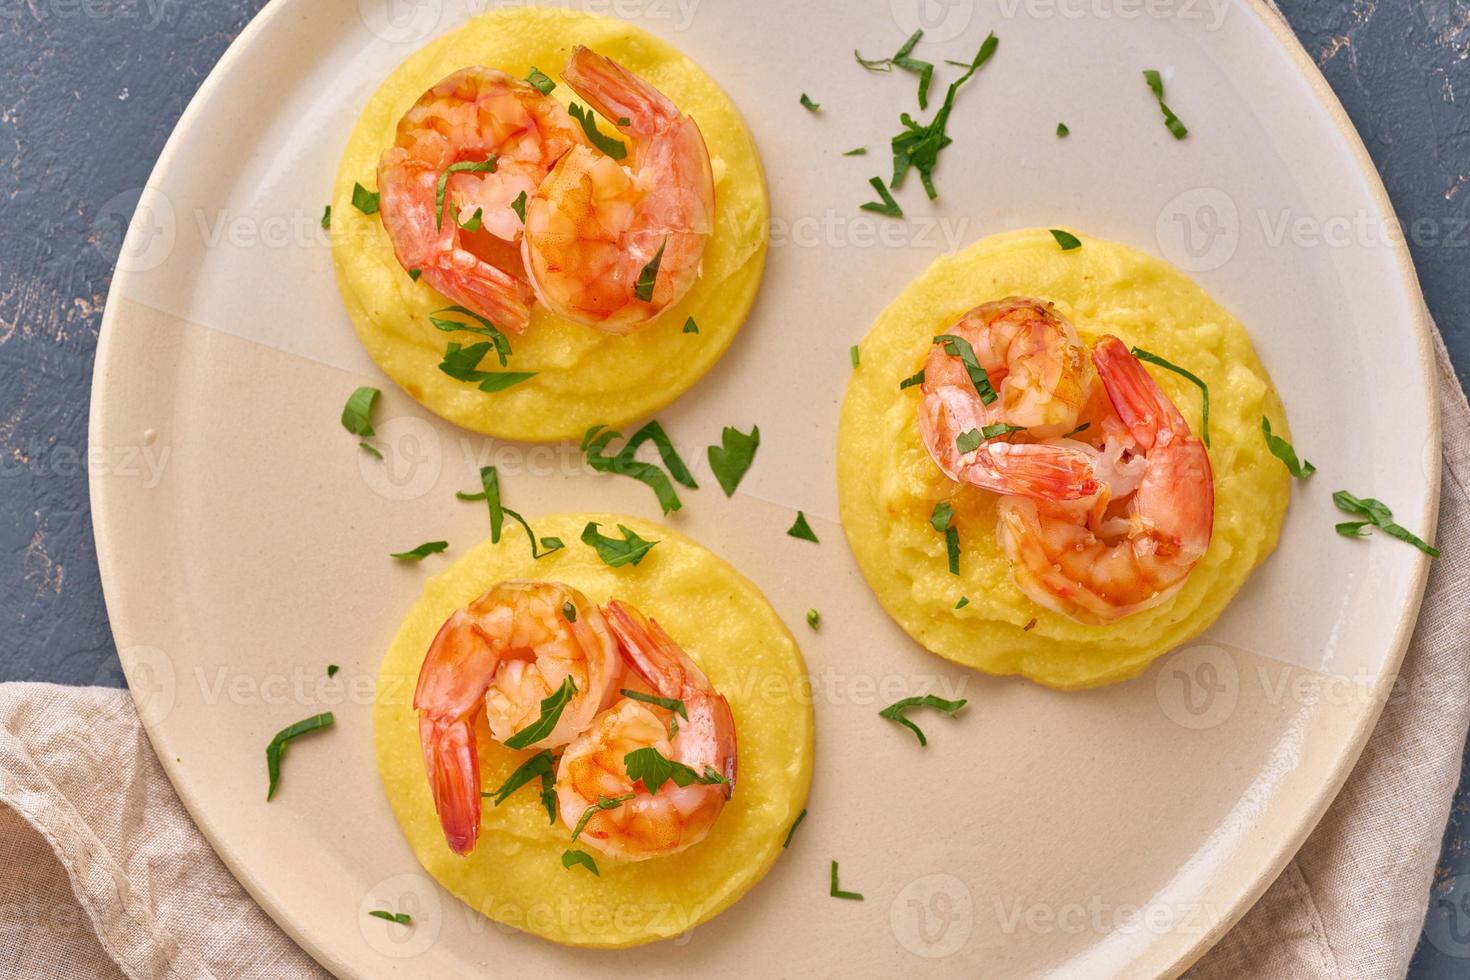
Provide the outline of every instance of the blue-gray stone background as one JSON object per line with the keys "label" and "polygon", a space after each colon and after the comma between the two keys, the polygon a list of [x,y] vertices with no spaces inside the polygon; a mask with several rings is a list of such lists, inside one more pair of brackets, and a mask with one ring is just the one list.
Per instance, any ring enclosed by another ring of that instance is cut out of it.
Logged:
{"label": "blue-gray stone background", "polygon": [[[86,438],[93,351],[116,251],[137,195],[179,115],[219,56],[262,4],[262,0],[0,0],[0,634],[0,680],[26,679],[75,684],[122,684],[102,601],[88,509]],[[1470,116],[1460,98],[1470,98],[1470,0],[1281,0],[1280,6],[1350,114],[1381,172],[1408,237],[1428,303],[1444,335],[1464,384],[1470,363]],[[1410,975],[1416,978],[1470,977],[1470,771],[1468,764],[1446,837],[1427,929]]]}

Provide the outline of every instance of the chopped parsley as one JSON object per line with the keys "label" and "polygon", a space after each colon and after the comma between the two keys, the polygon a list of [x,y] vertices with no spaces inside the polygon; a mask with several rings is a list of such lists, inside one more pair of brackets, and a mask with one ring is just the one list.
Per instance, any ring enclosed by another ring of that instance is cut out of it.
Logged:
{"label": "chopped parsley", "polygon": [[805,819],[808,811],[804,808],[791,825],[783,843],[783,849],[789,848],[795,833],[797,829]]}
{"label": "chopped parsley", "polygon": [[831,897],[843,899],[860,901],[864,900],[863,894],[855,892],[842,890],[839,885],[839,868],[838,863],[835,859],[831,861],[830,892]]}
{"label": "chopped parsley", "polygon": [[953,522],[954,511],[951,502],[941,501],[935,505],[930,518],[931,526],[945,537],[949,573],[959,576],[960,546],[958,531]]}
{"label": "chopped parsley", "polygon": [[[508,338],[491,320],[463,306],[455,305],[433,311],[429,316],[431,324],[437,329],[444,332],[464,332],[487,337],[493,346],[501,366],[505,367],[512,352]],[[468,323],[443,317],[446,312],[469,318],[477,322],[480,326],[474,326]]]}
{"label": "chopped parsley", "polygon": [[304,735],[331,727],[334,723],[334,716],[330,711],[307,718],[283,729],[275,735],[267,747],[266,754],[269,782],[267,801],[272,799],[280,781],[280,767],[288,744],[293,740]]}
{"label": "chopped parsley", "polygon": [[435,203],[436,215],[436,229],[442,227],[442,221],[447,183],[450,176],[456,173],[495,173],[497,168],[496,156],[490,153],[485,160],[477,162],[463,161],[449,165],[439,176],[436,185]]}
{"label": "chopped parsley", "polygon": [[481,797],[492,798],[494,806],[498,807],[518,789],[535,779],[540,779],[540,799],[547,811],[550,822],[554,824],[556,816],[556,800],[554,787],[556,759],[551,750],[545,749],[526,759],[507,779],[500,787],[491,793],[482,792]]}
{"label": "chopped parsley", "polygon": [[787,534],[792,537],[819,544],[819,539],[810,526],[803,512],[799,510],[793,525],[788,529]]}
{"label": "chopped parsley", "polygon": [[475,493],[456,491],[456,497],[463,501],[486,501],[490,519],[492,543],[500,543],[504,518],[509,517],[519,523],[528,535],[534,560],[566,547],[560,538],[550,536],[537,538],[526,519],[518,512],[503,506],[499,489],[498,474],[494,466],[487,466],[480,469],[482,491]]}
{"label": "chopped parsley", "polygon": [[841,155],[845,156],[861,156],[867,154],[867,148],[863,146],[846,151]]}
{"label": "chopped parsley", "polygon": [[748,435],[733,427],[727,426],[722,429],[722,446],[708,446],[707,456],[712,471],[727,497],[732,495],[751,465],[760,443],[759,427],[754,425]]}
{"label": "chopped parsley", "polygon": [[986,439],[990,439],[1020,431],[1026,431],[1026,426],[1017,426],[1002,422],[988,425],[982,426],[980,430],[982,436]]}
{"label": "chopped parsley", "polygon": [[416,282],[421,278],[422,272],[420,268],[409,269],[408,274],[411,281]]}
{"label": "chopped parsley", "polygon": [[1163,92],[1163,83],[1161,75],[1157,70],[1145,70],[1143,74],[1148,86],[1155,96],[1164,118],[1166,127],[1176,139],[1184,139],[1188,133],[1187,128],[1164,101]]}
{"label": "chopped parsley", "polygon": [[657,276],[667,242],[667,237],[661,243],[656,253],[641,271],[635,284],[635,294],[638,299],[644,302],[651,302],[656,283]]}
{"label": "chopped parsley", "polygon": [[953,142],[946,132],[956,93],[991,57],[998,46],[998,40],[992,32],[982,44],[966,71],[948,87],[945,100],[933,119],[927,124],[920,124],[906,113],[901,116],[903,131],[891,139],[894,165],[894,173],[888,185],[898,190],[910,168],[918,172],[928,198],[932,200],[938,196],[933,183],[933,172],[939,152]]}
{"label": "chopped parsley", "polygon": [[1261,426],[1269,451],[1285,465],[1292,477],[1299,479],[1304,479],[1310,476],[1316,471],[1316,467],[1308,461],[1298,458],[1297,453],[1289,442],[1273,433],[1268,419],[1263,415]]}
{"label": "chopped parsley", "polygon": [[1380,501],[1373,498],[1358,498],[1346,491],[1338,491],[1333,494],[1333,501],[1340,510],[1364,518],[1364,520],[1336,524],[1335,529],[1339,534],[1350,537],[1365,537],[1368,526],[1375,527],[1390,536],[1410,544],[1434,558],[1441,557],[1441,551],[1393,521],[1391,510]]}
{"label": "chopped parsley", "polygon": [[566,849],[561,856],[561,862],[564,868],[569,869],[576,865],[580,865],[593,874],[600,877],[600,873],[593,857],[588,853],[580,849]]}
{"label": "chopped parsley", "polygon": [[373,437],[375,432],[371,419],[373,407],[381,393],[379,389],[369,386],[363,386],[356,389],[349,397],[344,406],[341,416],[341,423],[348,432],[363,437]]}
{"label": "chopped parsley", "polygon": [[954,607],[956,610],[964,608],[966,606],[971,602],[967,596],[962,596],[958,601]]}
{"label": "chopped parsley", "polygon": [[816,113],[820,108],[820,104],[813,101],[806,93],[802,93],[800,97],[800,104],[810,112]]}
{"label": "chopped parsley", "polygon": [[536,88],[544,95],[548,95],[556,88],[556,84],[551,78],[534,66],[532,66],[525,80]]}
{"label": "chopped parsley", "polygon": [[895,66],[919,75],[918,101],[921,109],[927,108],[928,94],[934,71],[934,65],[909,56],[924,33],[921,29],[915,31],[892,57],[887,59],[865,59],[855,48],[854,55],[859,65],[871,71],[890,71]]}
{"label": "chopped parsley", "polygon": [[635,798],[636,794],[631,793],[614,797],[600,796],[597,802],[587,807],[579,819],[573,831],[572,840],[577,840],[591,818],[599,812],[615,809],[624,803]]}
{"label": "chopped parsley", "polygon": [[1211,447],[1209,428],[1210,405],[1209,388],[1199,377],[1159,356],[1134,346],[1130,352],[1140,360],[1155,364],[1178,374],[1201,389],[1202,395],[1202,419],[1203,441],[1206,447]]}
{"label": "chopped parsley", "polygon": [[489,341],[463,346],[456,342],[450,341],[439,365],[440,370],[456,380],[477,384],[480,391],[495,392],[503,390],[534,377],[539,372],[493,371],[482,371],[478,366],[483,358],[491,349],[493,341]]}
{"label": "chopped parsley", "polygon": [[1050,229],[1050,233],[1060,247],[1062,251],[1068,251],[1080,248],[1082,243],[1077,237],[1066,231],[1057,229]]}
{"label": "chopped parsley", "polygon": [[483,225],[483,209],[478,206],[468,221],[461,221],[458,216],[454,216],[455,223],[463,229],[472,232],[479,231]]}
{"label": "chopped parsley", "polygon": [[369,912],[369,915],[375,917],[398,924],[407,925],[412,925],[412,916],[407,913],[394,913],[383,910],[374,910]]}
{"label": "chopped parsley", "polygon": [[687,318],[681,331],[686,334],[699,334],[699,328],[692,315]]}
{"label": "chopped parsley", "polygon": [[849,350],[850,360],[852,368],[857,369],[861,362],[860,349],[858,345],[852,345]]}
{"label": "chopped parsley", "polygon": [[371,192],[355,181],[352,196],[352,205],[365,215],[371,215],[379,212],[380,196],[378,192]]}
{"label": "chopped parsley", "polygon": [[666,758],[653,746],[637,749],[625,755],[624,762],[629,779],[641,781],[650,793],[656,794],[665,783],[671,781],[677,786],[684,787],[694,784],[723,784],[728,782],[727,778],[707,765],[701,774],[686,764]]}
{"label": "chopped parsley", "polygon": [[869,181],[881,198],[881,202],[867,202],[861,205],[861,209],[896,218],[904,216],[902,210],[880,177],[872,177]]}
{"label": "chopped parsley", "polygon": [[570,623],[575,623],[577,620],[577,611],[575,605],[569,600],[563,603],[562,611],[564,618]]}
{"label": "chopped parsley", "polygon": [[577,692],[577,686],[569,674],[555,692],[540,701],[540,714],[537,720],[505,740],[503,744],[512,749],[523,749],[550,736],[570,700]]}
{"label": "chopped parsley", "polygon": [[[623,437],[620,432],[598,425],[590,426],[579,444],[587,462],[595,471],[626,476],[644,483],[654,492],[664,514],[679,510],[682,504],[674,487],[674,482],[690,489],[697,489],[698,485],[668,436],[657,421],[650,421],[634,433],[615,455],[607,455],[605,450],[612,441]],[[657,465],[636,459],[636,453],[643,444],[652,441],[656,447],[667,473]]]}
{"label": "chopped parsley", "polygon": [[526,216],[527,194],[523,189],[518,196],[510,205],[511,209],[516,213],[522,224],[525,224]]}
{"label": "chopped parsley", "polygon": [[340,667],[335,664],[329,664],[326,669],[327,678],[333,678],[340,671]]}
{"label": "chopped parsley", "polygon": [[879,711],[880,717],[896,722],[914,732],[921,746],[927,746],[927,740],[922,730],[905,716],[910,709],[922,707],[935,708],[952,719],[967,703],[967,699],[947,700],[932,694],[928,695],[905,698]]}
{"label": "chopped parsley", "polygon": [[446,551],[449,545],[447,541],[432,541],[421,544],[410,550],[397,553],[391,553],[390,557],[401,560],[417,562],[430,555]]}
{"label": "chopped parsley", "polygon": [[899,389],[902,390],[911,387],[922,385],[925,379],[925,371],[922,369],[915,374],[902,380],[899,385]]}
{"label": "chopped parsley", "polygon": [[320,223],[320,224],[323,229],[329,229],[331,220],[331,205],[326,205]]}
{"label": "chopped parsley", "polygon": [[806,613],[805,619],[809,627],[817,632],[820,628],[821,617],[819,611],[814,608],[809,608]]}
{"label": "chopped parsley", "polygon": [[604,135],[597,127],[593,112],[574,102],[568,106],[568,113],[579,121],[590,142],[600,151],[615,160],[623,160],[627,154],[626,144],[620,140]]}
{"label": "chopped parsley", "polygon": [[999,397],[992,386],[986,371],[980,364],[971,344],[965,338],[951,334],[944,334],[935,337],[932,342],[942,344],[947,355],[960,359],[971,381],[983,403],[987,405],[991,404]]}
{"label": "chopped parsley", "polygon": [[1071,133],[1069,128],[1064,122],[1058,122],[1055,133],[1058,138],[1062,138],[1066,137]]}
{"label": "chopped parsley", "polygon": [[683,700],[675,698],[665,698],[650,694],[627,689],[619,689],[621,695],[632,700],[657,706],[670,711],[688,720],[687,708]]}
{"label": "chopped parsley", "polygon": [[638,565],[659,541],[643,539],[630,529],[620,523],[616,526],[623,536],[621,540],[605,536],[598,531],[599,525],[595,522],[588,522],[581,535],[581,541],[594,549],[602,561],[610,567],[616,568],[627,564]]}
{"label": "chopped parsley", "polygon": [[977,449],[985,439],[980,430],[970,429],[959,434],[955,439],[956,448],[960,454],[967,454]]}

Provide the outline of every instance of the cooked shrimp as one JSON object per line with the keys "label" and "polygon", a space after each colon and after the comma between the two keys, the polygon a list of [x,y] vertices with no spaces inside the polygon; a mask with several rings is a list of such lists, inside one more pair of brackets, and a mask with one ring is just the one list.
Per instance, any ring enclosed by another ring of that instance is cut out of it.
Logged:
{"label": "cooked shrimp", "polygon": [[1091,499],[1043,500],[1012,496],[1001,499],[999,532],[1017,585],[1035,602],[1086,624],[1106,624],[1164,602],[1178,590],[1209,547],[1215,503],[1209,454],[1178,410],[1119,339],[1106,335],[1094,346],[1093,359],[1116,418],[1109,420],[1094,460],[1100,488]]}
{"label": "cooked shrimp", "polygon": [[[519,248],[523,225],[511,206],[523,192],[530,198],[558,158],[583,141],[582,132],[559,103],[526,82],[489,68],[471,67],[453,73],[427,91],[398,122],[394,145],[383,152],[378,167],[381,218],[402,267],[420,272],[423,281],[456,302],[515,332],[525,330],[533,297],[522,267]],[[483,164],[493,156],[494,170],[452,172],[445,181],[442,208],[436,199],[440,179],[453,164]],[[473,231],[460,226],[473,223],[478,210],[482,226]]]}
{"label": "cooked shrimp", "polygon": [[540,718],[540,703],[571,677],[576,689],[550,733],[527,748],[543,748],[566,744],[590,725],[597,712],[615,699],[622,673],[617,647],[598,608],[578,591],[560,583],[512,581],[502,583],[450,616],[431,643],[419,675],[413,706],[419,711],[421,744],[437,811],[449,845],[458,854],[469,854],[478,836],[481,807],[481,790],[475,728],[477,719],[484,713],[493,739],[504,741]]}
{"label": "cooked shrimp", "polygon": [[[1034,299],[1012,297],[973,308],[946,332],[969,343],[997,396],[989,405],[984,402],[961,357],[949,352],[950,343],[935,343],[926,358],[918,420],[920,435],[932,459],[950,479],[1004,494],[1071,499],[1089,496],[1097,491],[1088,454],[1078,448],[1051,441],[1074,428],[1094,386],[1084,347],[1071,324],[1046,304]],[[1002,424],[1024,430],[981,439],[976,447],[962,453],[957,442],[961,435]]]}
{"label": "cooked shrimp", "polygon": [[[687,719],[659,706],[624,698],[597,718],[590,729],[570,744],[560,759],[556,783],[559,813],[568,827],[575,829],[589,808],[601,801],[629,797],[611,808],[595,810],[577,839],[611,857],[634,861],[676,853],[705,838],[733,791],[737,765],[736,734],[728,701],[713,690],[706,676],[658,625],[630,607],[614,600],[603,610],[629,667],[658,697],[682,701]],[[628,773],[627,755],[651,747],[666,759],[685,765],[702,779],[684,786],[667,781],[654,793]],[[670,734],[672,722],[677,722],[677,734]]]}
{"label": "cooked shrimp", "polygon": [[539,300],[558,314],[612,333],[628,333],[680,300],[699,277],[702,256],[713,225],[715,202],[711,161],[699,127],[660,92],[613,61],[579,45],[562,73],[567,84],[632,142],[630,167],[593,148],[578,145],[558,161],[527,207],[524,263]]}

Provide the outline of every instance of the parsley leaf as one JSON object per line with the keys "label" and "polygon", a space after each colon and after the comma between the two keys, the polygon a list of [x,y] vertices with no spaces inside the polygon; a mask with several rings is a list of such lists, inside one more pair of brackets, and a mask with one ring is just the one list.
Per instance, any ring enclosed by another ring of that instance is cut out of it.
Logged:
{"label": "parsley leaf", "polygon": [[320,224],[323,229],[329,229],[331,220],[331,205],[326,205],[320,223]]}
{"label": "parsley leaf", "polygon": [[683,333],[690,334],[696,334],[700,333],[697,323],[692,315],[687,318],[682,330]]}
{"label": "parsley leaf", "polygon": [[820,109],[820,104],[813,102],[806,93],[801,93],[800,100],[801,105],[809,111],[815,113]]}
{"label": "parsley leaf", "polygon": [[1261,425],[1262,431],[1270,452],[1284,464],[1293,478],[1304,479],[1310,476],[1316,471],[1316,467],[1308,461],[1299,459],[1291,444],[1273,433],[1268,419],[1263,415]]}
{"label": "parsley leaf", "polygon": [[808,625],[812,630],[817,631],[820,629],[820,625],[821,619],[819,611],[814,608],[807,609],[805,618]]}
{"label": "parsley leaf", "polygon": [[895,189],[900,187],[908,171],[912,169],[918,172],[927,196],[931,201],[938,196],[933,183],[933,172],[939,152],[953,142],[946,130],[957,92],[991,57],[998,46],[998,40],[992,32],[982,44],[975,57],[961,76],[949,85],[944,102],[929,124],[920,124],[905,112],[900,120],[905,129],[891,140],[894,170],[889,186]]}
{"label": "parsley leaf", "polygon": [[879,712],[880,717],[896,722],[914,732],[922,746],[927,746],[927,740],[923,732],[911,721],[906,716],[906,712],[916,707],[927,707],[937,709],[952,719],[967,703],[967,699],[945,700],[933,694],[902,699]]}
{"label": "parsley leaf", "polygon": [[829,894],[833,897],[842,899],[862,901],[863,895],[855,892],[842,890],[839,886],[839,879],[838,862],[834,859],[831,863],[830,890]]}
{"label": "parsley leaf", "polygon": [[329,711],[308,718],[288,726],[276,734],[267,746],[266,753],[269,782],[267,801],[272,799],[280,781],[280,767],[288,744],[293,740],[304,735],[331,727],[334,723],[334,715]]}
{"label": "parsley leaf", "polygon": [[548,95],[556,88],[556,84],[551,78],[534,66],[532,66],[526,80],[530,84],[537,88],[544,95]]}
{"label": "parsley leaf", "polygon": [[819,539],[811,528],[803,512],[799,510],[793,525],[788,529],[787,534],[793,537],[819,544]]}
{"label": "parsley leaf", "polygon": [[980,432],[984,439],[990,439],[1016,432],[1026,430],[1026,426],[1017,426],[1002,422],[988,425],[982,426]]}
{"label": "parsley leaf", "polygon": [[580,849],[566,849],[560,859],[564,868],[570,869],[575,865],[580,865],[593,874],[600,877],[600,873],[593,857],[588,853]]}
{"label": "parsley leaf", "polygon": [[[589,465],[597,472],[608,472],[629,477],[644,483],[655,493],[664,514],[681,509],[682,504],[669,478],[690,489],[697,489],[697,483],[658,421],[650,421],[633,434],[614,457],[604,452],[610,442],[621,437],[621,433],[598,425],[591,426],[584,435],[580,445]],[[636,453],[643,444],[650,441],[656,445],[667,474],[655,464],[636,460]]]}
{"label": "parsley leaf", "polygon": [[1163,84],[1161,74],[1156,70],[1145,70],[1143,74],[1148,86],[1153,93],[1163,114],[1166,126],[1176,139],[1184,139],[1188,133],[1187,128],[1163,100]]}
{"label": "parsley leaf", "polygon": [[526,219],[527,194],[523,189],[516,199],[512,202],[510,206],[517,215],[523,225]]}
{"label": "parsley leaf", "polygon": [[[463,306],[455,305],[433,311],[429,316],[431,324],[442,332],[464,332],[488,337],[496,352],[501,367],[507,366],[508,358],[512,352],[508,338],[491,320]],[[466,317],[478,322],[479,327],[457,320],[445,318],[439,315],[451,313]],[[470,380],[465,377],[458,380]]]}
{"label": "parsley leaf", "polygon": [[594,549],[602,561],[609,566],[616,568],[627,564],[638,565],[658,541],[643,539],[630,529],[620,524],[616,526],[623,536],[622,541],[602,535],[598,530],[599,525],[595,522],[589,522],[582,533],[581,541]]}
{"label": "parsley leaf", "polygon": [[960,454],[967,454],[977,449],[985,439],[978,429],[970,429],[959,434],[955,439],[956,448]]}
{"label": "parsley leaf", "polygon": [[951,502],[941,501],[935,505],[930,520],[931,526],[945,536],[949,571],[954,575],[959,575],[959,559],[960,555],[958,531],[953,522],[954,511]]}
{"label": "parsley leaf", "polygon": [[739,483],[750,467],[760,442],[759,427],[754,425],[749,435],[729,426],[722,429],[722,446],[708,446],[707,455],[711,469],[727,497],[732,496]]}
{"label": "parsley leaf", "polygon": [[408,925],[412,925],[412,917],[407,913],[394,913],[382,910],[374,910],[369,912],[369,915],[375,917],[399,924]]}
{"label": "parsley leaf", "polygon": [[590,142],[603,153],[615,160],[622,160],[627,156],[626,143],[601,133],[597,126],[593,112],[574,102],[568,106],[568,113],[579,121]]}
{"label": "parsley leaf", "polygon": [[867,154],[867,150],[865,146],[859,147],[846,151],[841,155],[846,156],[862,156]]}
{"label": "parsley leaf", "polygon": [[478,206],[468,221],[461,221],[457,215],[453,215],[455,223],[464,230],[472,232],[479,231],[483,226],[483,209]]}
{"label": "parsley leaf", "polygon": [[436,229],[441,228],[448,177],[456,173],[466,172],[485,173],[495,173],[497,168],[496,155],[490,154],[481,162],[463,161],[449,165],[439,176],[436,185],[435,203],[436,215]]}
{"label": "parsley leaf", "polygon": [[1056,136],[1060,138],[1067,137],[1070,133],[1070,129],[1065,123],[1059,122],[1056,128]]}
{"label": "parsley leaf", "polygon": [[904,216],[902,210],[880,177],[871,177],[869,183],[873,186],[880,197],[882,202],[868,202],[861,205],[861,209],[896,218]]}
{"label": "parsley leaf", "polygon": [[1363,517],[1365,520],[1339,524],[1334,527],[1340,535],[1354,537],[1366,537],[1365,530],[1370,524],[1390,536],[1410,544],[1434,558],[1442,556],[1440,551],[1392,520],[1393,515],[1390,509],[1380,501],[1373,498],[1358,498],[1346,491],[1338,491],[1333,494],[1333,501],[1340,510]]}
{"label": "parsley leaf", "polygon": [[575,842],[592,817],[599,812],[615,809],[623,803],[633,799],[636,794],[631,793],[615,797],[600,796],[597,802],[587,807],[573,830],[572,838]]}
{"label": "parsley leaf", "polygon": [[667,237],[661,243],[656,253],[640,272],[639,276],[635,284],[635,294],[638,299],[645,302],[650,302],[656,285],[658,272],[667,242]]}
{"label": "parsley leaf", "polygon": [[670,698],[665,698],[654,695],[622,688],[619,693],[623,696],[632,700],[657,706],[675,713],[682,717],[687,721],[688,715],[685,703],[682,699]]}
{"label": "parsley leaf", "polygon": [[380,203],[380,196],[378,192],[371,192],[355,181],[352,196],[352,205],[365,215],[378,214]]}
{"label": "parsley leaf", "polygon": [[1077,237],[1066,231],[1057,229],[1050,229],[1050,233],[1060,247],[1062,251],[1068,251],[1077,249],[1081,247],[1081,242]]}
{"label": "parsley leaf", "polygon": [[680,787],[696,784],[723,784],[727,782],[727,778],[707,765],[701,774],[688,765],[665,757],[653,746],[637,749],[625,755],[624,762],[629,778],[637,781],[641,780],[650,793],[657,793],[664,783],[671,781]]}
{"label": "parsley leaf", "polygon": [[980,364],[971,344],[964,338],[957,335],[945,334],[934,337],[933,343],[943,343],[946,354],[960,359],[971,381],[984,404],[991,404],[999,397],[992,386],[986,371]]}
{"label": "parsley leaf", "polygon": [[1159,356],[1135,346],[1131,350],[1132,355],[1140,360],[1155,364],[1178,374],[1201,389],[1202,395],[1202,418],[1203,440],[1206,447],[1211,447],[1209,428],[1210,404],[1209,388],[1206,383],[1197,376]]}
{"label": "parsley leaf", "polygon": [[568,674],[556,691],[540,702],[540,715],[536,721],[506,739],[503,744],[512,749],[523,749],[550,736],[555,728],[566,706],[578,690],[572,677]]}
{"label": "parsley leaf", "polygon": [[494,806],[498,807],[518,789],[535,779],[539,779],[541,783],[540,798],[548,813],[550,821],[554,824],[556,816],[556,803],[554,787],[556,758],[548,748],[527,758],[507,779],[500,787],[491,793],[482,792],[481,797],[492,798]]}
{"label": "parsley leaf", "polygon": [[925,373],[922,369],[915,374],[902,380],[899,385],[899,389],[902,390],[911,387],[922,385],[925,379]]}
{"label": "parsley leaf", "polygon": [[456,380],[477,384],[480,390],[486,392],[497,392],[534,377],[539,372],[483,371],[478,368],[479,363],[492,347],[492,340],[464,346],[452,341],[448,345],[439,366],[440,370]]}
{"label": "parsley leaf", "polygon": [[804,808],[797,817],[790,827],[783,843],[783,849],[789,848],[791,842],[797,829],[807,816],[807,809]]}
{"label": "parsley leaf", "polygon": [[397,559],[416,562],[420,561],[429,555],[445,551],[448,547],[448,541],[431,541],[419,545],[411,550],[397,553],[391,553],[390,557]]}
{"label": "parsley leaf", "polygon": [[381,393],[379,389],[369,386],[363,386],[356,389],[349,397],[344,406],[341,417],[341,423],[348,432],[364,437],[371,437],[376,434],[371,421],[371,416],[374,405]]}

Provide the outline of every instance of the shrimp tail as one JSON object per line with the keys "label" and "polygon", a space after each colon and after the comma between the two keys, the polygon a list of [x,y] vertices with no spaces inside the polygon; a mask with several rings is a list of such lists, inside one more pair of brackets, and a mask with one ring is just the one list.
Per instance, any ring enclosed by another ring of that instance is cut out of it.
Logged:
{"label": "shrimp tail", "polygon": [[999,492],[1053,500],[1074,500],[1093,496],[1098,489],[1093,460],[1085,450],[1046,443],[1020,443],[992,442],[980,446],[975,463],[962,468],[967,481],[984,488],[990,485]]}
{"label": "shrimp tail", "polygon": [[473,849],[478,838],[482,808],[478,756],[474,732],[468,720],[460,719],[444,724],[424,714],[420,720],[420,740],[435,806],[448,845],[457,855],[468,855]]}
{"label": "shrimp tail", "polygon": [[523,333],[529,324],[531,304],[535,297],[528,284],[462,249],[458,249],[421,272],[426,283],[446,296],[486,316],[499,328],[515,333]]}
{"label": "shrimp tail", "polygon": [[1152,449],[1162,432],[1182,436],[1189,432],[1188,424],[1172,401],[1167,397],[1140,362],[1120,339],[1106,334],[1094,344],[1093,359],[1106,392],[1114,410],[1140,448],[1145,452]]}
{"label": "shrimp tail", "polygon": [[579,44],[574,50],[562,74],[563,80],[605,118],[614,121],[629,120],[618,127],[637,137],[646,137],[662,130],[679,118],[679,110],[665,95],[614,61]]}

